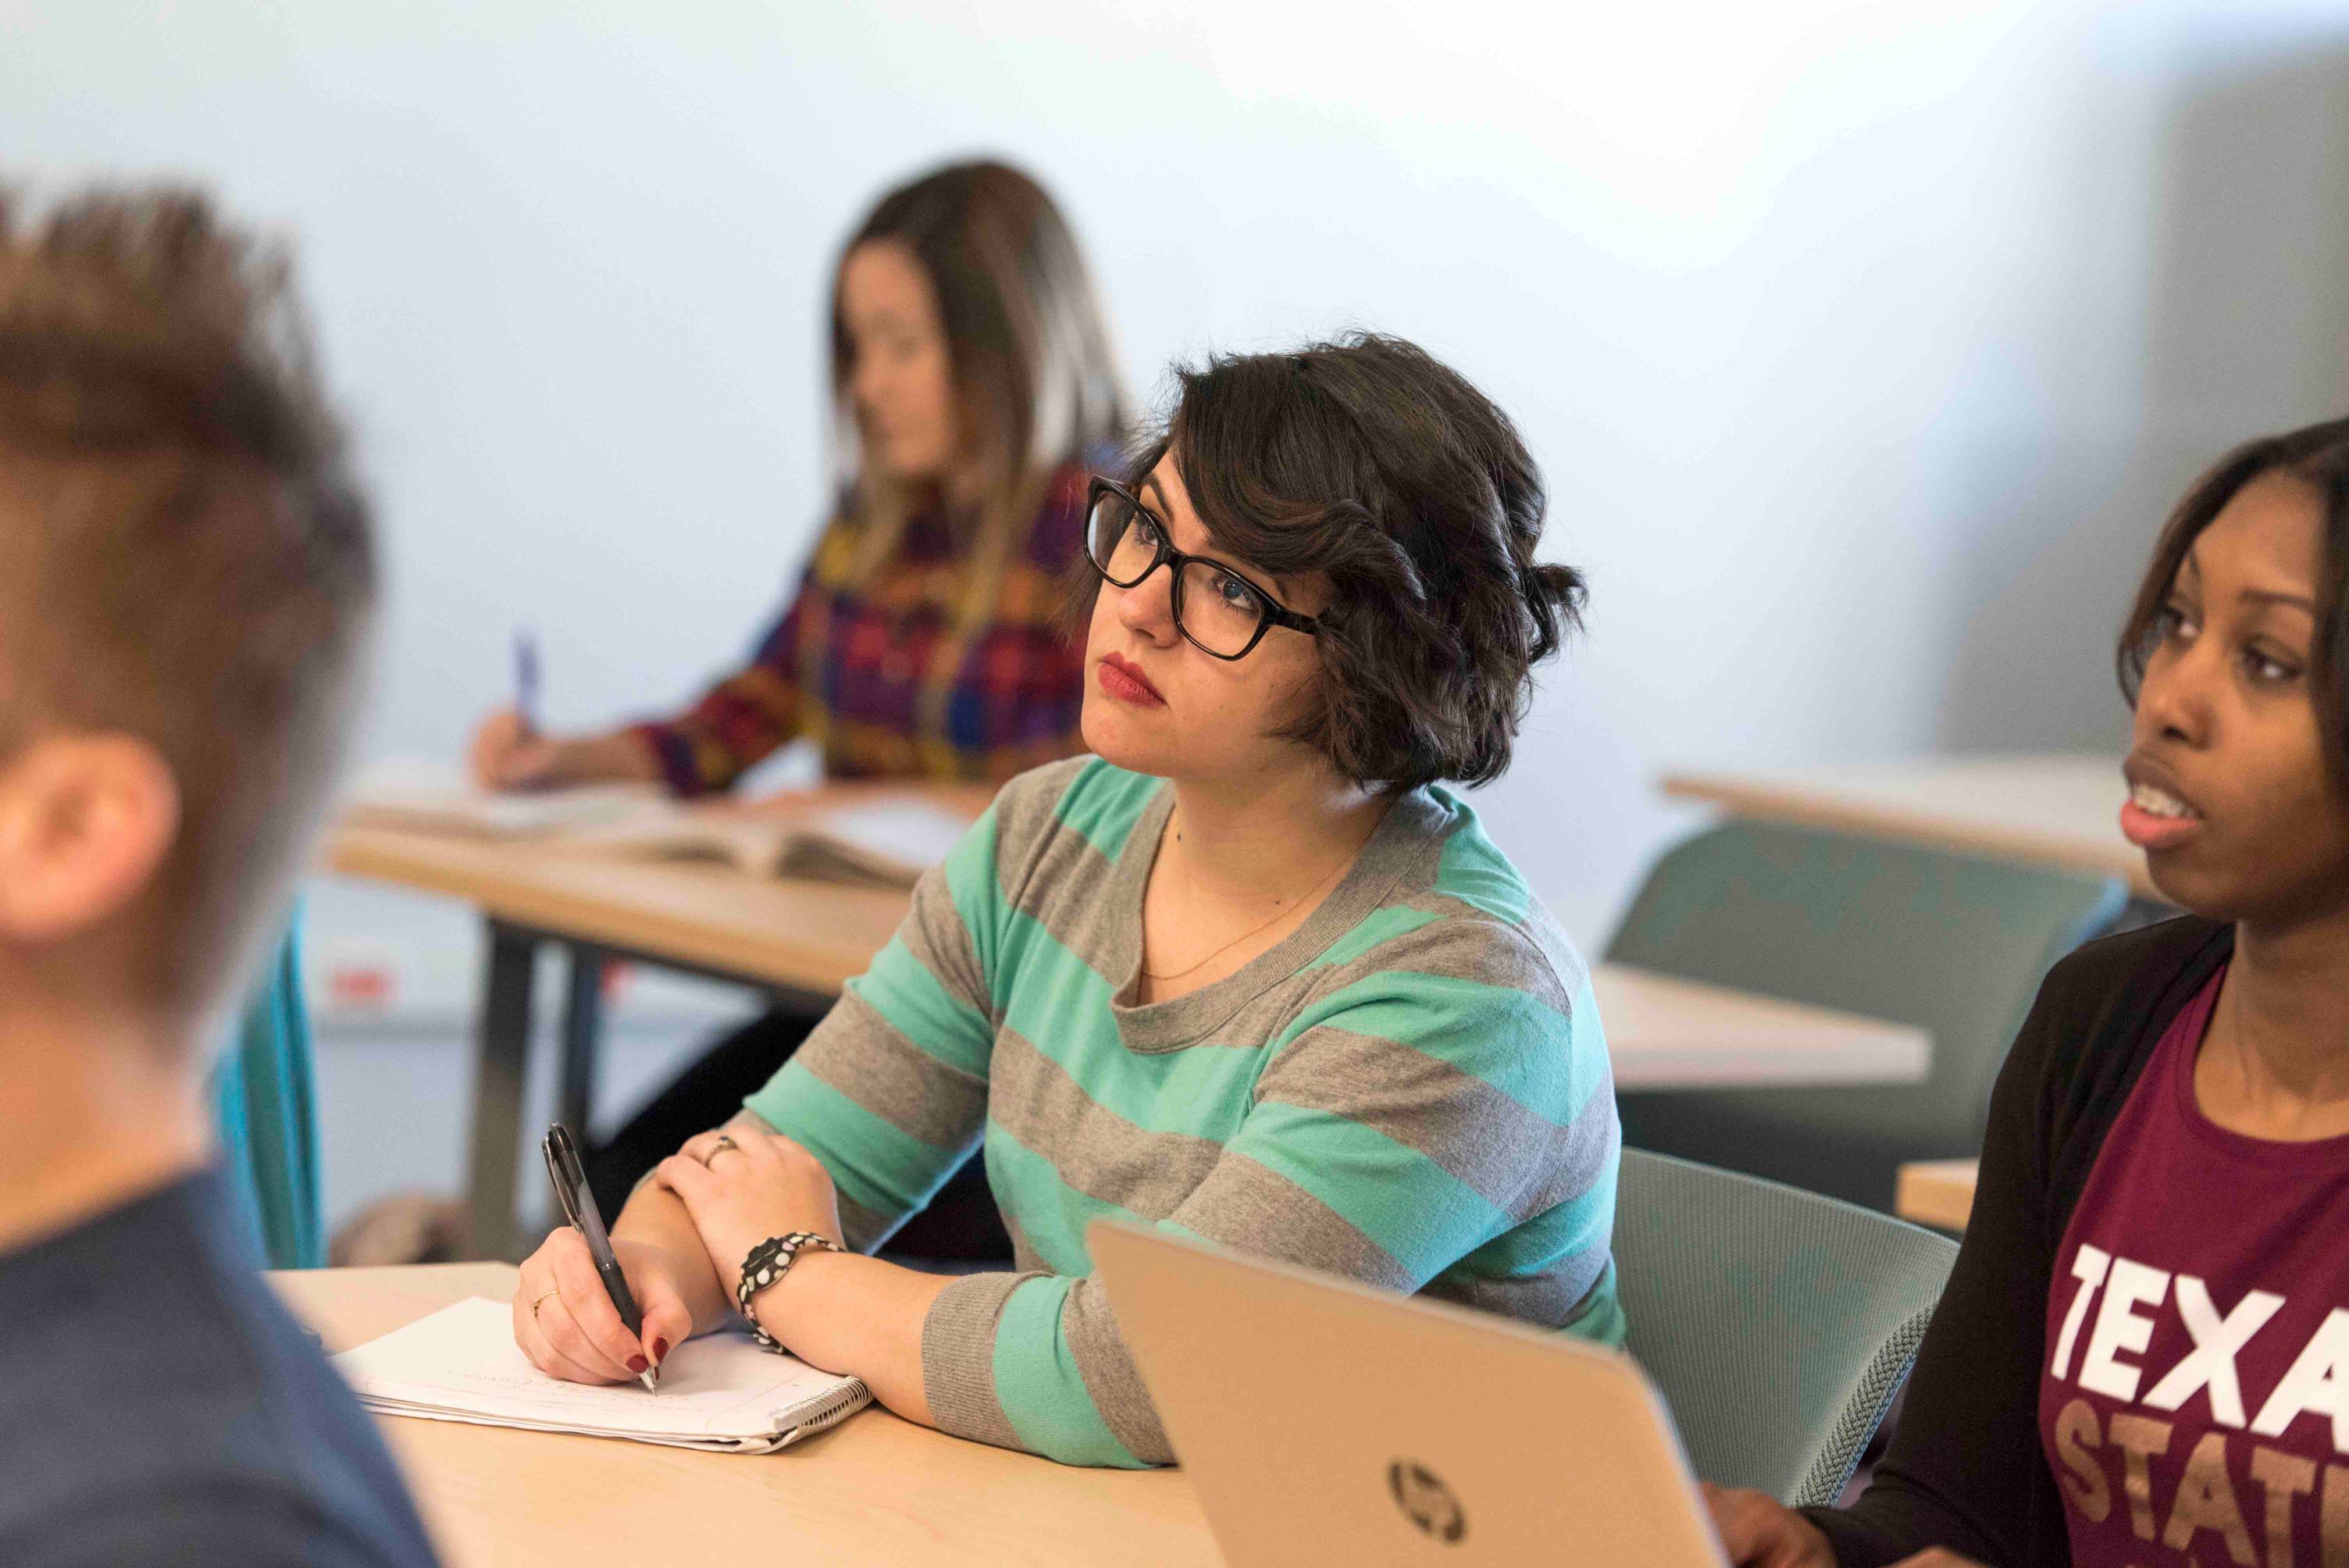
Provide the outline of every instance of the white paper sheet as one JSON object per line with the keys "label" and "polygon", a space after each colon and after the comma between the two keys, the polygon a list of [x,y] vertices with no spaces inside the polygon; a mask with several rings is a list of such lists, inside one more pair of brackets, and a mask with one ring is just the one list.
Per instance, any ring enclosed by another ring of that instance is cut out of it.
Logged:
{"label": "white paper sheet", "polygon": [[720,1332],[676,1346],[663,1366],[657,1395],[634,1383],[596,1387],[558,1380],[535,1369],[513,1343],[510,1304],[474,1296],[335,1357],[335,1365],[367,1406],[388,1413],[762,1452],[819,1426],[839,1407],[858,1408],[868,1399],[860,1382],[817,1370],[796,1359],[762,1350],[745,1332]]}

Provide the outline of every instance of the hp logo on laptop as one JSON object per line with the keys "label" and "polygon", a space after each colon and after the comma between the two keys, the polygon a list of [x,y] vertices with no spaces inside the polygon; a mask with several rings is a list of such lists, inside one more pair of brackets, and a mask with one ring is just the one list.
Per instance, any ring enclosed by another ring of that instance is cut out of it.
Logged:
{"label": "hp logo on laptop", "polygon": [[1445,1483],[1425,1467],[1414,1461],[1398,1459],[1389,1465],[1387,1476],[1390,1490],[1399,1508],[1419,1531],[1446,1544],[1458,1543],[1465,1534],[1465,1518],[1461,1504]]}

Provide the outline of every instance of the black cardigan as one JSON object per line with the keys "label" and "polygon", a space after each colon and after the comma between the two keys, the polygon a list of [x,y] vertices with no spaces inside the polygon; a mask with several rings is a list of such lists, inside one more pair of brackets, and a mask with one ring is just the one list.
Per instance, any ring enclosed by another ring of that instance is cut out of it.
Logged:
{"label": "black cardigan", "polygon": [[2070,1558],[2063,1501],[2042,1449],[2037,1425],[2047,1302],[2057,1248],[2107,1133],[2168,1026],[2233,951],[2233,927],[2188,916],[2093,943],[2061,961],[2049,975],[2002,1071],[1992,1103],[1977,1191],[1961,1252],[1919,1356],[1897,1434],[1869,1488],[1851,1511],[1805,1511],[1832,1542],[1840,1568],[1878,1568],[1931,1546],[1945,1546],[1998,1568],[2068,1568]]}

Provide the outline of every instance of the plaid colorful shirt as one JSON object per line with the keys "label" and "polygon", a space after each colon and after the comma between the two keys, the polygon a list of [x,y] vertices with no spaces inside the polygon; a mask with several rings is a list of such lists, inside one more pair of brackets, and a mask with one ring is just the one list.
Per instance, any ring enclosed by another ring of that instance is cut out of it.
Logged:
{"label": "plaid colorful shirt", "polygon": [[760,643],[750,667],[719,682],[681,716],[636,727],[657,752],[671,789],[687,797],[722,789],[781,746],[803,735],[819,744],[827,777],[1001,782],[1031,768],[1081,751],[1082,644],[1054,624],[1081,547],[1088,476],[1073,464],[1057,474],[1025,543],[1008,562],[994,616],[967,638],[952,633],[966,563],[944,516],[933,511],[909,519],[894,559],[862,590],[849,585],[864,525],[846,510],[825,529],[787,612]]}

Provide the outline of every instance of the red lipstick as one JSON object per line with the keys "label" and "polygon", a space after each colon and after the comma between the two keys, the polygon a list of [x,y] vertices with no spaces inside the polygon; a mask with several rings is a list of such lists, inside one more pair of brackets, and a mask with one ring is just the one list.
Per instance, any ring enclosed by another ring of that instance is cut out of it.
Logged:
{"label": "red lipstick", "polygon": [[1096,665],[1097,682],[1112,697],[1140,707],[1163,707],[1166,706],[1165,699],[1138,667],[1117,654],[1112,653],[1103,656]]}

